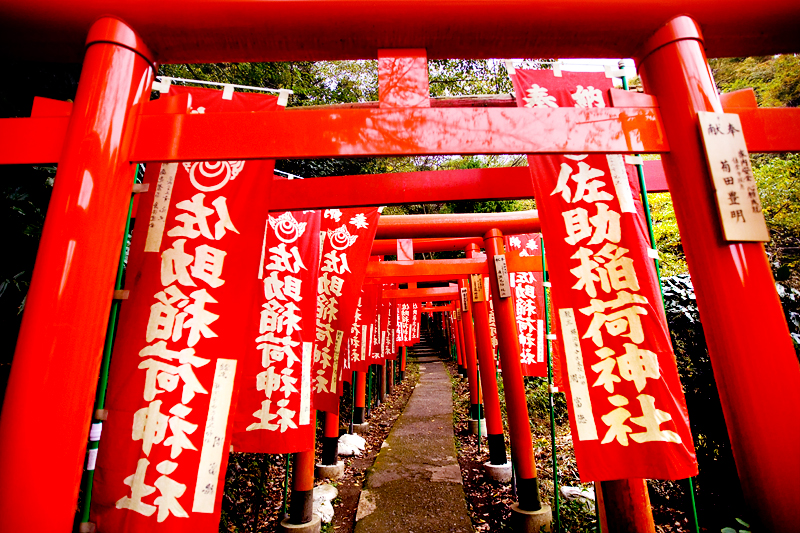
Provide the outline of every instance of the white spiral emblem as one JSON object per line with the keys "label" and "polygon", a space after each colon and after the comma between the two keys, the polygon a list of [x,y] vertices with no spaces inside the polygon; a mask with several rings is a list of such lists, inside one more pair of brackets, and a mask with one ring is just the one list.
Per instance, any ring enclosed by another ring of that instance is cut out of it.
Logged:
{"label": "white spiral emblem", "polygon": [[359,235],[351,235],[345,224],[335,230],[327,230],[327,234],[333,248],[340,251],[345,249],[354,243],[358,236]]}
{"label": "white spiral emblem", "polygon": [[210,192],[218,190],[225,186],[229,181],[235,179],[244,167],[245,161],[205,161],[199,162],[182,163],[184,167],[189,174],[191,182],[196,189],[205,192]]}
{"label": "white spiral emblem", "polygon": [[269,223],[271,227],[280,241],[288,244],[294,242],[301,237],[305,230],[307,223],[305,222],[299,223],[293,216],[291,212],[286,212],[276,218],[269,215]]}

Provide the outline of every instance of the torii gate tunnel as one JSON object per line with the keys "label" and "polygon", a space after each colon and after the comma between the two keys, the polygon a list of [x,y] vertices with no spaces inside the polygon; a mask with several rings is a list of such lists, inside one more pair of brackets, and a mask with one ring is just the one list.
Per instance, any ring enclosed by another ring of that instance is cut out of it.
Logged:
{"label": "torii gate tunnel", "polygon": [[[795,487],[800,474],[800,371],[762,244],[723,241],[712,187],[697,130],[697,112],[724,110],[705,58],[800,52],[800,5],[795,1],[693,0],[604,2],[521,0],[452,3],[439,0],[354,1],[161,1],[64,3],[51,0],[29,0],[0,7],[0,49],[5,56],[41,60],[84,60],[75,104],[39,101],[31,118],[0,119],[0,163],[59,163],[0,423],[0,509],[8,530],[67,531],[72,523],[127,206],[133,183],[134,163],[239,159],[497,153],[661,153],[745,496],[770,531],[800,531],[800,494]],[[147,102],[158,63],[193,62],[364,59],[379,58],[379,108],[189,115],[187,101],[178,97]],[[563,57],[610,57],[635,57],[646,95],[615,94],[614,107],[590,109],[429,107],[426,58]],[[450,173],[437,182],[417,182],[410,195],[384,178],[385,190],[368,189],[372,205],[449,199],[524,196],[514,185],[530,191],[529,177],[489,186],[476,175]],[[763,109],[730,98],[726,109],[739,113],[750,152],[800,150],[800,109]],[[302,209],[362,205],[353,177],[333,195],[305,194]],[[308,187],[304,184],[281,183],[281,188]]]}

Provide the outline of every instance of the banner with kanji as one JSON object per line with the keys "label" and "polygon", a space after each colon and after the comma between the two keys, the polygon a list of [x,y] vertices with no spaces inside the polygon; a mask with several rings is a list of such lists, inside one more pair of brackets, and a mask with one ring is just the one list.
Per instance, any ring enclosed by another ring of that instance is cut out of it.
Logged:
{"label": "banner with kanji", "polygon": [[381,284],[367,284],[362,287],[353,324],[351,328],[351,335],[349,345],[349,354],[351,371],[366,372],[371,363],[373,344],[374,328],[376,321],[376,308],[381,289]]}
{"label": "banner with kanji", "polygon": [[322,256],[319,274],[316,319],[316,343],[312,373],[314,381],[314,405],[317,410],[338,413],[340,381],[343,376],[341,362],[347,358],[347,348],[360,293],[380,214],[377,208],[351,208],[347,209],[328,209],[324,211],[321,224]]}
{"label": "banner with kanji", "polygon": [[421,307],[420,303],[416,301],[398,300],[396,304],[397,325],[396,330],[396,346],[411,346],[419,342],[420,322],[420,311]]}
{"label": "banner with kanji", "polygon": [[[126,287],[131,296],[123,302],[110,370],[106,407],[108,414],[97,459],[92,498],[91,519],[100,531],[165,531],[176,532],[217,531],[230,441],[231,409],[235,406],[242,360],[249,346],[243,317],[251,311],[260,288],[258,273],[262,236],[274,165],[273,161],[210,161],[148,165],[145,181],[149,188],[140,199],[127,268]],[[194,113],[277,109],[277,97],[235,93],[231,100],[222,100],[222,92],[172,86],[169,96],[189,92]]]}
{"label": "banner with kanji", "polygon": [[[546,351],[543,274],[542,272],[511,272],[509,277],[519,334],[520,357],[523,374],[529,376],[546,377],[548,373]],[[516,255],[520,257],[541,256],[541,239],[539,234],[505,235],[506,254]]]}
{"label": "banner with kanji", "polygon": [[[636,179],[635,166],[627,164],[623,155],[579,155],[528,156],[543,233],[546,238],[554,308],[558,315],[558,342],[562,344],[570,418],[579,473],[583,482],[627,478],[678,479],[696,475],[697,467],[684,397],[677,371],[644,221],[638,215],[631,185]],[[610,82],[603,74],[581,74],[565,72],[557,79],[551,71],[517,71],[512,77],[520,107],[604,107]]]}
{"label": "banner with kanji", "polygon": [[[387,299],[383,301],[386,308],[387,318],[387,331],[383,348],[383,355],[385,360],[397,360],[397,345],[396,341],[397,331],[397,312],[396,299]],[[397,286],[392,285],[391,288],[395,288]]]}
{"label": "banner with kanji", "polygon": [[316,335],[317,288],[320,258],[320,211],[287,212],[270,213],[262,231],[258,277],[261,284],[258,303],[239,318],[251,324],[247,336],[249,341],[241,370],[241,389],[234,419],[233,446],[235,451],[278,454],[305,451],[313,448],[316,419],[312,399],[312,368]]}

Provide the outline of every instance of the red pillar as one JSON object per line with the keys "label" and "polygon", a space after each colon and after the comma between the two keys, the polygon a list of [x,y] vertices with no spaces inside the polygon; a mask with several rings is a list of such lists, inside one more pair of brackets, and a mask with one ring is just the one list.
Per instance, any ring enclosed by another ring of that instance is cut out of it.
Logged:
{"label": "red pillar", "polygon": [[292,493],[290,498],[288,523],[296,525],[310,522],[313,517],[313,498],[315,455],[314,445],[309,451],[295,453],[292,465]]}
{"label": "red pillar", "polygon": [[406,346],[402,346],[401,362],[400,365],[401,379],[404,379],[404,375],[406,368],[407,347]]}
{"label": "red pillar", "polygon": [[458,363],[459,373],[463,376],[467,375],[467,363],[465,352],[463,318],[463,313],[461,318],[456,320],[456,327],[457,331],[456,342],[458,353]]}
{"label": "red pillar", "polygon": [[[470,397],[470,418],[474,420],[480,420],[482,418],[482,410],[480,394],[480,386],[478,382],[478,366],[475,342],[475,335],[472,312],[471,298],[467,297],[467,310],[462,312],[462,323],[464,342],[465,365],[467,369],[467,374]],[[469,291],[467,285],[462,278],[458,283],[459,289],[465,288]],[[462,305],[459,301],[458,305]]]}
{"label": "red pillar", "polygon": [[321,465],[336,465],[338,457],[339,419],[338,413],[324,412],[324,421],[322,443]]}
{"label": "red pillar", "polygon": [[601,531],[608,533],[653,533],[655,529],[646,481],[642,479],[625,479],[621,480],[606,481],[596,484],[596,494],[600,515]]}
{"label": "red pillar", "polygon": [[485,247],[490,273],[491,293],[495,316],[501,363],[505,398],[511,444],[512,459],[517,478],[517,489],[520,509],[527,511],[536,511],[542,507],[539,498],[538,483],[529,418],[520,359],[520,353],[515,312],[511,297],[501,299],[494,267],[494,256],[505,254],[502,233],[498,230],[491,230],[485,234]]}
{"label": "red pillar", "polygon": [[[472,314],[475,328],[477,355],[479,360],[480,378],[486,415],[487,431],[487,436],[490,452],[490,463],[496,465],[507,463],[505,442],[503,434],[503,425],[496,376],[496,369],[489,325],[488,303],[484,300],[472,303]],[[478,247],[472,244],[467,250],[467,257],[472,258]]]}
{"label": "red pillar", "polygon": [[644,47],[638,63],[646,91],[657,97],[670,148],[662,157],[689,270],[694,285],[703,328],[738,471],[746,499],[767,531],[800,531],[800,493],[795,486],[800,474],[800,370],[762,243],[728,243],[723,240],[713,189],[698,131],[697,111],[723,112],[704,52],[702,34],[692,19],[682,16],[674,19],[654,34]]}
{"label": "red pillar", "polygon": [[134,31],[117,19],[105,18],[96,21],[89,31],[85,58],[33,273],[0,422],[0,484],[4,489],[0,507],[6,530],[69,531],[74,518],[96,386],[135,169],[127,160],[127,151],[123,141],[131,107],[149,97],[152,80],[152,55]]}
{"label": "red pillar", "polygon": [[355,388],[355,396],[353,410],[353,422],[356,424],[363,424],[365,421],[365,410],[366,388],[366,372],[360,371],[356,371]]}

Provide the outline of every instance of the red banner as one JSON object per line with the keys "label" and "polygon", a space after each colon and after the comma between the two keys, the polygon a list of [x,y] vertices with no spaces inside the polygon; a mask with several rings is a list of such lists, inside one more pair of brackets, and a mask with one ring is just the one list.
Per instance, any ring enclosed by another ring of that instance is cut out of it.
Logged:
{"label": "red banner", "polygon": [[371,362],[372,340],[374,334],[374,329],[377,294],[380,289],[380,285],[370,284],[363,286],[361,292],[351,333],[349,348],[351,371],[366,372]]}
{"label": "red banner", "polygon": [[420,318],[420,311],[421,307],[419,303],[415,301],[399,301],[396,303],[397,315],[396,342],[396,346],[411,346],[419,342]]}
{"label": "red banner", "polygon": [[279,454],[306,451],[313,448],[316,419],[312,401],[312,368],[316,335],[316,304],[320,251],[320,211],[269,213],[268,222],[263,228],[258,276],[261,283],[259,302],[251,311],[249,341],[242,367],[240,396],[234,419],[233,447],[237,451]]}
{"label": "red banner", "polygon": [[[542,227],[547,243],[549,269],[553,286],[553,302],[558,315],[558,342],[562,344],[567,391],[576,457],[582,481],[634,478],[681,479],[698,473],[686,408],[668,332],[645,223],[637,213],[631,185],[636,179],[635,168],[620,155],[566,155],[562,156],[529,156]],[[513,78],[520,107],[604,107],[610,82],[603,74],[580,74],[564,72],[562,78],[554,78],[552,71],[517,71]]]}
{"label": "red banner", "polygon": [[377,208],[325,209],[322,221],[323,244],[317,296],[316,343],[313,368],[314,384],[314,405],[316,409],[338,414],[340,381],[342,377],[341,361],[347,358],[347,347],[360,292],[378,223],[379,215]]}
{"label": "red banner", "polygon": [[[108,416],[97,460],[91,518],[99,531],[217,531],[230,439],[229,410],[235,404],[242,356],[249,347],[242,315],[252,308],[260,284],[257,276],[261,243],[274,162],[218,161],[149,165],[145,181],[150,190],[141,196],[125,281],[131,297],[123,303],[109,377],[107,404]],[[221,100],[221,91],[172,87],[169,94],[190,92],[195,112],[208,112],[278,109],[276,97],[236,93],[231,100]]]}
{"label": "red banner", "polygon": [[[387,330],[383,350],[384,359],[391,360],[397,360],[397,346],[396,342],[397,330],[397,312],[396,299],[388,299],[384,301],[388,318],[387,323]],[[392,284],[391,288],[395,288],[396,286]]]}
{"label": "red banner", "polygon": [[[543,272],[517,272],[509,274],[510,283],[519,333],[520,356],[523,374],[527,376],[547,377],[546,345],[544,315],[544,297]],[[523,257],[534,256],[541,256],[541,238],[539,234],[505,235],[506,254]]]}

